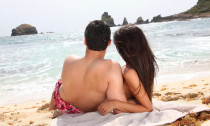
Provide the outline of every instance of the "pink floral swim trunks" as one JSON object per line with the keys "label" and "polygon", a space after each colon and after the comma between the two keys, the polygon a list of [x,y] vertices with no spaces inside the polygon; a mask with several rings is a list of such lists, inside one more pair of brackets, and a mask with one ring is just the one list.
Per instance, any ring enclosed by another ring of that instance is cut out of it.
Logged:
{"label": "pink floral swim trunks", "polygon": [[61,79],[59,80],[58,81],[55,86],[54,93],[53,91],[54,95],[54,104],[55,106],[60,112],[69,114],[72,113],[80,113],[81,111],[67,102],[63,101],[60,96],[59,89],[62,83]]}

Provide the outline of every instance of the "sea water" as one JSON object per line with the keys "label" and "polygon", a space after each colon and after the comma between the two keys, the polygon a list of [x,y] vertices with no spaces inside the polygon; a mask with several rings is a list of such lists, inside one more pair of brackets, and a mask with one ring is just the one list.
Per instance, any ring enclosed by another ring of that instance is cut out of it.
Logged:
{"label": "sea water", "polygon": [[[9,37],[0,37],[0,105],[20,102],[38,99],[49,99],[51,95],[56,82],[61,76],[62,68],[65,57],[71,54],[80,56],[84,56],[86,48],[84,44],[84,30],[67,33],[61,33],[43,34]],[[201,76],[210,76],[210,18],[204,19],[197,19],[185,21],[177,21],[145,24],[143,25],[138,25],[144,32],[153,51],[157,59],[156,59],[159,66],[155,83],[158,84],[173,81],[179,81]],[[105,58],[111,59],[117,61],[124,66],[124,62],[118,53],[113,43],[108,49]],[[120,27],[112,27],[112,37],[115,30]]]}

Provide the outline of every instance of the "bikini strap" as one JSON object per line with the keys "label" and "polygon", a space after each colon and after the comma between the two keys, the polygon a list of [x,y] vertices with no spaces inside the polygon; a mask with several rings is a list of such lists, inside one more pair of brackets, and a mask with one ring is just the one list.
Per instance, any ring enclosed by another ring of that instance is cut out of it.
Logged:
{"label": "bikini strap", "polygon": [[125,67],[124,72],[130,69],[132,67],[126,67],[128,66],[124,65]]}

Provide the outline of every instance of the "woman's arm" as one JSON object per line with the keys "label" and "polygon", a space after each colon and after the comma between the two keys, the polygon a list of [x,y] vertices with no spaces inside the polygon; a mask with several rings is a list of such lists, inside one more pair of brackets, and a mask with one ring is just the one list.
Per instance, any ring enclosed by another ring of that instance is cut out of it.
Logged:
{"label": "woman's arm", "polygon": [[116,112],[118,113],[119,111],[131,113],[145,112],[149,112],[153,110],[152,108],[146,108],[145,106],[138,104],[136,104],[134,100],[129,100],[128,102],[114,101],[108,101],[104,102],[98,107],[98,111],[103,115],[105,115],[110,112],[116,110],[120,110],[118,111]]}
{"label": "woman's arm", "polygon": [[138,111],[141,111],[142,109],[142,107],[146,109],[147,110],[153,110],[152,103],[142,83],[138,76],[137,72],[133,69],[131,68],[124,73],[124,75],[125,81],[129,88],[133,94],[133,95],[135,98],[138,104],[136,105],[139,105],[139,110],[141,107],[141,110]]}

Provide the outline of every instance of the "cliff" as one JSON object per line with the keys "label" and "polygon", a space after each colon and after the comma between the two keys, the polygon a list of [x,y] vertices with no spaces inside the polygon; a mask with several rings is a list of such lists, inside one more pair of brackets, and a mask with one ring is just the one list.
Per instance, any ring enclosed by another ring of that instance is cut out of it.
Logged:
{"label": "cliff", "polygon": [[210,0],[198,0],[197,5],[196,5],[189,10],[183,13],[186,14],[191,14],[195,15],[206,14],[210,14]]}
{"label": "cliff", "polygon": [[197,18],[201,18],[210,17],[210,0],[198,0],[197,4],[193,7],[187,11],[183,12],[179,14],[171,15],[172,16],[163,17],[160,15],[153,17],[152,21],[150,22],[160,22],[167,21],[180,20],[184,20]]}

